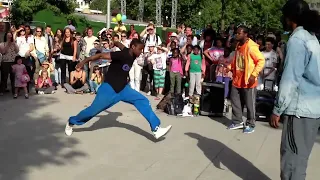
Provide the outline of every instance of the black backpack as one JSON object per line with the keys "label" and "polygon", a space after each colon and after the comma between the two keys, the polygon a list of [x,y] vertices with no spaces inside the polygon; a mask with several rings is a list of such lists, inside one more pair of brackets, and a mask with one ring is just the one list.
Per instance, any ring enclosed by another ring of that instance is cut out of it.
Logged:
{"label": "black backpack", "polygon": [[182,95],[180,94],[178,95],[174,95],[167,104],[165,110],[166,113],[170,115],[175,115],[182,114],[183,109],[184,105],[184,101]]}

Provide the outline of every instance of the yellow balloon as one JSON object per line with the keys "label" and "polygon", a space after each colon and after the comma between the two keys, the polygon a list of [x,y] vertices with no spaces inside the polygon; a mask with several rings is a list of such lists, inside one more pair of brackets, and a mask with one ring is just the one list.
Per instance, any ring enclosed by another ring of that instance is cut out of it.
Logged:
{"label": "yellow balloon", "polygon": [[112,18],[112,22],[117,22],[117,20],[114,16],[114,18]]}
{"label": "yellow balloon", "polygon": [[117,26],[114,27],[114,32],[117,33],[118,33],[119,27]]}
{"label": "yellow balloon", "polygon": [[122,17],[121,14],[117,14],[116,19],[119,21],[121,21]]}

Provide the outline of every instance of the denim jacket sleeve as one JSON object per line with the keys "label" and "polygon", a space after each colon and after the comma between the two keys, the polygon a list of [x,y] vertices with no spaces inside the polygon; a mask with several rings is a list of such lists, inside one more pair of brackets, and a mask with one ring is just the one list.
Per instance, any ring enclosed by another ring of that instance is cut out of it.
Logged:
{"label": "denim jacket sleeve", "polygon": [[307,54],[308,53],[304,42],[300,39],[293,37],[288,41],[287,48],[287,53],[285,59],[284,65],[284,69],[281,80],[279,88],[278,94],[273,112],[276,115],[280,116],[288,107],[292,99],[293,95],[297,90],[299,84],[302,79],[303,74],[305,70],[305,68],[308,62],[304,62],[309,58],[306,58]]}

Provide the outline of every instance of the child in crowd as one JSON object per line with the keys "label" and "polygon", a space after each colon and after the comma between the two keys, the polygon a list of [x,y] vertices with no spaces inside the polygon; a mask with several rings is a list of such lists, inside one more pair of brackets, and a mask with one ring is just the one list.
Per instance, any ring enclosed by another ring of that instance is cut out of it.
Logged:
{"label": "child in crowd", "polygon": [[55,75],[54,82],[55,80],[54,85],[57,86],[60,84],[61,84],[61,62],[59,61],[61,48],[61,38],[58,37],[60,36],[55,36],[55,40],[53,48],[53,53],[52,57],[54,60],[54,77]]}
{"label": "child in crowd", "polygon": [[[94,48],[91,49],[89,53],[89,56],[92,56],[96,54],[101,53],[101,49],[100,42],[98,39],[94,41]],[[96,60],[98,61],[89,62],[89,72],[86,73],[89,73],[89,79],[86,80],[90,80],[91,77],[90,76],[93,72],[93,67],[97,65],[99,65],[99,64],[101,60]]]}
{"label": "child in crowd", "polygon": [[92,73],[90,81],[89,80],[91,90],[91,94],[97,94],[95,93],[99,90],[98,89],[103,81],[103,74],[101,73],[101,69],[97,65],[93,67],[93,73]]}
{"label": "child in crowd", "polygon": [[39,75],[41,75],[42,71],[47,71],[47,73],[49,76],[50,77],[52,71],[53,73],[54,69],[54,68],[52,64],[47,61],[44,61],[41,66],[41,68],[39,72]]}
{"label": "child in crowd", "polygon": [[186,75],[187,76],[189,75],[190,79],[189,90],[189,95],[190,99],[192,99],[194,94],[194,90],[196,87],[196,93],[197,95],[201,95],[201,79],[204,77],[206,68],[204,56],[201,54],[200,50],[201,50],[199,45],[197,45],[193,47],[193,53],[189,54],[187,58],[187,62],[185,67]]}
{"label": "child in crowd", "polygon": [[112,53],[113,52],[120,51],[120,49],[116,46],[115,46],[113,41],[110,41],[109,43],[109,47]]}
{"label": "child in crowd", "polygon": [[230,56],[231,50],[232,49],[227,47],[225,48],[224,49],[224,55],[219,57],[218,61],[218,65],[216,69],[216,82],[224,83],[225,87],[224,97],[227,98],[229,91],[229,83],[232,77],[232,72],[228,70],[227,66],[232,62],[234,56]]}
{"label": "child in crowd", "polygon": [[[185,97],[189,95],[189,91],[190,87],[189,86],[185,86],[186,83],[189,83],[190,79],[190,75],[189,77],[187,73],[186,72],[184,77],[183,77],[181,82],[183,83],[181,84],[182,90],[182,96]],[[191,54],[193,50],[193,46],[190,44],[189,44],[185,46],[185,50],[184,51],[185,53],[183,54],[186,60],[187,60],[188,57],[190,57],[190,53]],[[187,67],[185,66],[187,65],[183,66],[183,67]],[[182,69],[185,70],[185,69],[186,68]]]}
{"label": "child in crowd", "polygon": [[38,77],[36,90],[38,91],[38,94],[51,94],[55,93],[54,89],[55,89],[53,85],[50,77],[49,76],[48,71],[44,70],[42,70],[39,77]]}
{"label": "child in crowd", "polygon": [[[182,56],[179,49],[177,48],[176,48],[172,50],[172,56],[169,61],[170,80],[170,93],[175,94],[173,93],[180,94],[181,94],[181,79],[183,75],[183,66],[184,56]],[[176,92],[175,89],[175,85],[176,87]]]}
{"label": "child in crowd", "polygon": [[154,78],[153,78],[154,76],[153,63],[147,59],[151,58],[154,54],[158,53],[155,50],[155,44],[156,43],[152,42],[148,44],[148,51],[145,55],[145,56],[147,60],[147,64],[144,68],[144,70],[148,73],[147,82],[147,88],[148,90],[147,95],[151,95],[151,93],[152,93],[154,89],[153,90]]}
{"label": "child in crowd", "polygon": [[[109,40],[104,40],[106,41],[102,41],[102,47],[101,52],[104,53],[111,52]],[[104,66],[102,67],[106,66],[109,66],[110,64],[110,60],[104,59],[102,59],[100,65]]]}
{"label": "child in crowd", "polygon": [[77,59],[80,61],[84,60],[85,58],[86,42],[82,36],[81,33],[77,32],[75,35],[76,41],[78,42],[77,45],[78,45],[77,50]]}
{"label": "child in crowd", "polygon": [[16,99],[18,96],[18,90],[21,88],[23,88],[25,94],[25,98],[28,99],[29,97],[27,88],[27,84],[30,80],[30,78],[26,69],[26,67],[23,63],[22,65],[22,58],[21,56],[17,56],[15,59],[15,63],[12,67],[12,69],[15,74],[15,91],[14,98]]}
{"label": "child in crowd", "polygon": [[162,46],[157,47],[157,54],[154,54],[148,58],[148,62],[149,60],[153,65],[153,72],[154,86],[156,90],[156,96],[155,100],[159,100],[161,99],[160,97],[162,94],[165,83],[166,66],[167,52],[168,51],[165,44],[160,45]]}

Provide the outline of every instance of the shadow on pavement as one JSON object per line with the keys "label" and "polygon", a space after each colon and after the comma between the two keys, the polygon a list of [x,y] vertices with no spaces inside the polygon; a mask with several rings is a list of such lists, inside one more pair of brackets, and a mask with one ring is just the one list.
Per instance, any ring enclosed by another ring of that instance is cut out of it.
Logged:
{"label": "shadow on pavement", "polygon": [[120,112],[114,112],[104,111],[108,113],[107,115],[97,115],[96,117],[100,118],[89,127],[85,128],[74,128],[73,132],[78,132],[93,131],[106,128],[110,128],[115,127],[124,128],[126,129],[142,136],[153,142],[158,142],[163,140],[166,138],[161,138],[157,140],[154,138],[150,130],[150,133],[145,131],[138,127],[134,126],[130,124],[123,123],[118,121],[117,120],[118,117],[122,116],[122,113]]}
{"label": "shadow on pavement", "polygon": [[221,162],[225,166],[232,172],[240,178],[246,180],[270,180],[270,178],[253,165],[250,161],[247,160],[236,152],[231,149],[224,144],[216,140],[207,138],[199,134],[189,132],[185,134],[194,139],[198,140],[197,146],[201,149],[206,157],[212,162],[215,167],[219,169],[224,170],[221,166]]}
{"label": "shadow on pavement", "polygon": [[211,119],[227,127],[229,127],[231,125],[232,121],[228,118],[224,116],[220,117],[210,116],[210,120]]}
{"label": "shadow on pavement", "polygon": [[46,96],[32,96],[26,101],[23,96],[15,100],[10,97],[0,97],[0,176],[0,180],[24,180],[29,179],[28,174],[34,169],[39,169],[43,168],[47,165],[54,165],[59,166],[70,163],[76,163],[76,158],[84,157],[86,154],[78,150],[74,150],[79,142],[77,139],[64,136],[64,124],[59,124],[53,115],[59,110],[56,110],[45,109],[45,106],[55,103],[59,103],[53,94]]}

